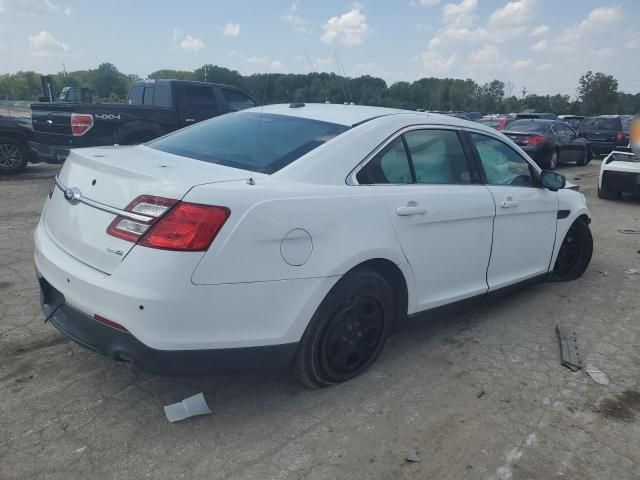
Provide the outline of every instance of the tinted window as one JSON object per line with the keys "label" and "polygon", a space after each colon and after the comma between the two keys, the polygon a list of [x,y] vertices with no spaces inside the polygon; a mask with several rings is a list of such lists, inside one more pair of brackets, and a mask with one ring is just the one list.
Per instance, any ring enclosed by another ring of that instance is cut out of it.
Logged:
{"label": "tinted window", "polygon": [[213,88],[209,86],[203,85],[185,85],[185,101],[190,104],[203,105],[216,105],[215,98]]}
{"label": "tinted window", "polygon": [[619,118],[602,118],[597,120],[598,130],[614,130],[618,131],[622,129],[621,122]]}
{"label": "tinted window", "polygon": [[147,144],[151,148],[194,159],[227,166],[270,174],[282,168],[341,133],[348,130],[347,126],[301,118],[256,112],[239,112],[220,116],[168,135]]}
{"label": "tinted window", "polygon": [[508,124],[507,130],[517,132],[543,132],[550,123],[544,121],[528,120],[514,120]]}
{"label": "tinted window", "polygon": [[488,184],[494,185],[535,186],[530,165],[520,155],[507,145],[495,139],[483,135],[471,133],[471,137],[479,154],[482,166],[485,173]]}
{"label": "tinted window", "polygon": [[238,111],[243,109],[250,108],[256,106],[255,102],[249,97],[244,93],[237,90],[223,88],[222,92],[231,110]]}
{"label": "tinted window", "polygon": [[455,131],[447,130],[417,130],[408,132],[404,135],[414,168],[416,183],[429,184],[470,184],[471,178],[464,152]]}
{"label": "tinted window", "polygon": [[159,106],[163,106],[167,107],[172,106],[171,99],[171,91],[169,82],[156,82],[155,87],[153,102],[154,105]]}
{"label": "tinted window", "polygon": [[143,103],[145,105],[153,105],[154,86],[146,86],[145,88],[144,86]]}
{"label": "tinted window", "polygon": [[143,89],[144,88],[142,85],[138,85],[131,88],[129,95],[129,103],[135,105],[142,105]]}
{"label": "tinted window", "polygon": [[413,183],[409,162],[402,140],[400,137],[389,144],[360,170],[356,177],[359,184],[392,184]]}

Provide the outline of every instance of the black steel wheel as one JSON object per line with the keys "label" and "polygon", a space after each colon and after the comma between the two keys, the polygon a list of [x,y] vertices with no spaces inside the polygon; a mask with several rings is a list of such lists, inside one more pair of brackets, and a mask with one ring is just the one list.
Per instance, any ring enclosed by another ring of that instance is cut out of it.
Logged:
{"label": "black steel wheel", "polygon": [[578,219],[573,224],[568,231],[564,239],[559,251],[551,278],[554,281],[568,281],[577,279],[583,274],[590,262],[593,251],[593,238],[589,226],[586,221],[582,219]]}
{"label": "black steel wheel", "polygon": [[374,271],[367,269],[357,269],[347,274],[336,284],[325,298],[311,320],[299,344],[292,366],[293,374],[305,385],[312,388],[328,387],[349,380],[359,375],[375,361],[381,351],[394,323],[395,302],[392,288],[384,278]]}

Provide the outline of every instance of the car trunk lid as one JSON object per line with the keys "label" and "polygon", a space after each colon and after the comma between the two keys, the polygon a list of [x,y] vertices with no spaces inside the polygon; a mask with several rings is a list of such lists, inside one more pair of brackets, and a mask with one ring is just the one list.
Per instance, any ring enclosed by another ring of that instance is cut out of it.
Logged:
{"label": "car trunk lid", "polygon": [[[123,210],[139,195],[151,195],[180,200],[193,186],[210,183],[240,181],[250,178],[251,172],[210,163],[196,161],[154,150],[144,146],[130,147],[102,147],[72,150],[56,180],[57,186],[46,206],[43,219],[46,230],[54,242],[74,258],[107,274],[111,274],[135,244],[107,234],[107,228],[117,216],[117,210]],[[80,202],[73,198],[74,192],[81,197]],[[64,190],[68,190],[67,197]]]}

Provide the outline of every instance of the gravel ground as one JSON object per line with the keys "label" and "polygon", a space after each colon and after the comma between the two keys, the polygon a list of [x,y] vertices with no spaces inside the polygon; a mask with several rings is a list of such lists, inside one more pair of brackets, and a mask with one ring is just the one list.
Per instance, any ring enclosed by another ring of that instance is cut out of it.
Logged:
{"label": "gravel ground", "polygon": [[[624,234],[618,230],[640,230],[640,197],[616,202],[598,200],[595,195],[599,161],[584,167],[567,166],[559,169],[586,194],[592,211],[595,248],[592,264],[580,281],[562,284],[543,284],[465,314],[415,323],[389,341],[380,359],[365,375],[342,386],[313,392],[299,387],[286,375],[242,375],[170,380],[138,372],[79,347],[42,322],[32,259],[32,235],[55,168],[34,176],[33,172],[0,182],[0,479],[137,479],[144,478],[323,479],[422,478],[445,479],[640,479],[640,339],[639,334],[640,276],[629,269],[640,270],[640,235]],[[574,373],[561,366],[554,326],[559,319],[576,333],[583,357],[609,375],[610,386],[597,385],[583,372]],[[163,406],[203,390],[214,414],[171,424],[164,418]]]}

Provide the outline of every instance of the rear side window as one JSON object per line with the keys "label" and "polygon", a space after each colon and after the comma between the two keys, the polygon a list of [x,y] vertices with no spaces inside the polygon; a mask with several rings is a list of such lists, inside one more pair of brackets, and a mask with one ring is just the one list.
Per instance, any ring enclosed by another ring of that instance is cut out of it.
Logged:
{"label": "rear side window", "polygon": [[254,112],[237,112],[213,118],[147,143],[148,147],[189,158],[236,168],[270,174],[277,171],[350,128],[348,126],[289,116]]}
{"label": "rear side window", "polygon": [[622,130],[622,126],[620,118],[602,118],[597,120],[598,130],[613,130],[618,131]]}
{"label": "rear side window", "polygon": [[362,168],[356,176],[359,184],[409,184],[413,182],[409,161],[401,136],[388,145]]}
{"label": "rear side window", "polygon": [[222,92],[225,99],[230,109],[234,111],[237,111],[256,106],[256,103],[248,96],[242,92],[237,90],[231,89],[222,88]]}
{"label": "rear side window", "polygon": [[155,106],[168,107],[172,106],[171,97],[171,90],[169,82],[156,82],[153,100],[153,103]]}
{"label": "rear side window", "polygon": [[133,87],[132,88],[129,94],[129,104],[136,105],[140,105],[142,104],[143,94],[143,88],[145,88],[141,85],[137,85]]}
{"label": "rear side window", "polygon": [[479,134],[471,133],[470,135],[478,153],[486,178],[488,184],[493,185],[506,185],[513,186],[534,187],[535,183],[531,166],[520,155],[507,145],[493,138]]}
{"label": "rear side window", "polygon": [[143,100],[143,104],[146,105],[153,105],[154,88],[153,84],[152,86],[146,86],[144,87]]}
{"label": "rear side window", "polygon": [[184,91],[185,97],[185,101],[190,104],[195,105],[205,105],[210,106],[216,104],[213,88],[209,86],[203,85],[186,85]]}
{"label": "rear side window", "polygon": [[414,169],[416,183],[425,184],[467,184],[471,182],[471,177],[465,155],[456,132],[449,130],[416,130],[408,132],[404,135]]}

